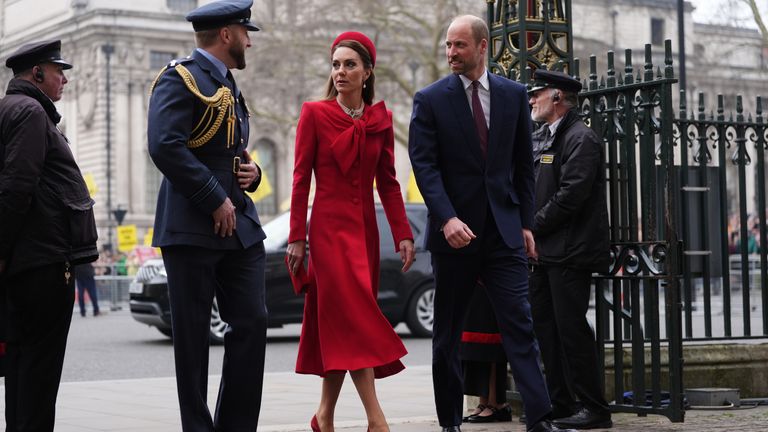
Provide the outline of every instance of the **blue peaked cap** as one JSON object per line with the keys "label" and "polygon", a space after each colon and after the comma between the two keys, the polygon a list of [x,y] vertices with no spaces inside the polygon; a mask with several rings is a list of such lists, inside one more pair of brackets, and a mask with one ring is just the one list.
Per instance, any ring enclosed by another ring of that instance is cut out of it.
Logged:
{"label": "blue peaked cap", "polygon": [[220,28],[232,24],[240,24],[246,27],[250,31],[258,31],[261,29],[250,21],[251,14],[252,0],[219,0],[201,6],[186,15],[186,20],[191,22],[195,31],[202,31]]}

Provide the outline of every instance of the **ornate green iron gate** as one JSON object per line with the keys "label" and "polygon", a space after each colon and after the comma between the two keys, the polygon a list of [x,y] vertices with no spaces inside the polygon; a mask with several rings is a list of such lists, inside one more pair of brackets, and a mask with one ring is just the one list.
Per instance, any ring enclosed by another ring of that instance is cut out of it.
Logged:
{"label": "ornate green iron gate", "polygon": [[[596,278],[597,338],[613,346],[614,386],[616,399],[612,405],[614,411],[665,415],[673,421],[683,421],[681,302],[680,296],[681,252],[677,226],[677,178],[674,164],[672,86],[676,81],[673,75],[671,49],[667,41],[664,73],[654,71],[650,47],[646,47],[644,68],[635,75],[631,52],[627,50],[623,74],[615,72],[613,53],[608,54],[607,78],[598,83],[595,58],[590,58],[590,71],[585,90],[580,94],[582,116],[604,141],[606,148],[613,262],[610,273]],[[569,0],[488,1],[488,20],[491,31],[489,70],[526,83],[532,69],[543,68],[564,70],[578,77],[579,61],[572,59],[571,4]],[[631,363],[625,369],[623,356],[626,349],[631,355]],[[605,359],[605,343],[598,343],[600,358]],[[636,395],[630,402],[624,400],[625,389]],[[646,347],[651,355],[646,360]]]}
{"label": "ornate green iron gate", "polygon": [[[756,117],[744,113],[741,95],[735,98],[736,114],[726,117],[723,95],[718,97],[716,113],[705,114],[704,96],[699,94],[696,113],[687,110],[685,93],[681,92],[678,119],[672,104],[674,78],[671,42],[666,40],[663,66],[654,65],[651,46],[646,44],[642,66],[635,69],[631,50],[625,51],[622,70],[616,70],[613,51],[607,54],[607,71],[599,79],[596,58],[592,55],[580,100],[580,115],[605,142],[607,182],[613,264],[609,274],[596,276],[596,327],[601,360],[613,363],[613,411],[663,415],[675,422],[684,421],[683,341],[697,340],[765,338],[768,334],[768,235],[766,227],[766,150],[768,146],[768,126],[763,115],[761,97],[756,97]],[[571,0],[486,0],[491,38],[488,65],[493,72],[527,83],[532,69],[543,68],[563,70],[579,78],[579,61],[572,58]]]}
{"label": "ornate green iron gate", "polygon": [[[647,44],[642,71],[635,72],[631,50],[626,50],[623,74],[615,72],[613,52],[608,52],[606,77],[598,83],[595,56],[591,57],[587,86],[581,94],[583,118],[606,144],[609,207],[613,264],[608,274],[596,277],[597,338],[613,347],[614,382],[613,386],[616,397],[612,407],[616,411],[664,415],[676,423],[684,420],[682,377],[683,369],[680,279],[682,275],[682,245],[678,236],[678,180],[673,135],[672,85],[676,83],[672,66],[671,42],[666,41],[664,70],[653,66],[651,46]],[[605,343],[600,343],[597,348],[605,361]],[[631,362],[625,366],[624,353],[630,354]],[[578,77],[578,61],[574,70]]]}

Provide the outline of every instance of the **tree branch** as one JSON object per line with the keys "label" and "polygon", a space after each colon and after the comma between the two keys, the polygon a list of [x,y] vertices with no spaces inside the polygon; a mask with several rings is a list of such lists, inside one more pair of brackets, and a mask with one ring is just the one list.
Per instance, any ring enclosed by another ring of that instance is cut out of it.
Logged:
{"label": "tree branch", "polygon": [[745,3],[750,7],[755,22],[758,27],[761,34],[763,46],[768,48],[768,29],[765,23],[762,18],[761,12],[758,7],[755,0],[741,0]]}

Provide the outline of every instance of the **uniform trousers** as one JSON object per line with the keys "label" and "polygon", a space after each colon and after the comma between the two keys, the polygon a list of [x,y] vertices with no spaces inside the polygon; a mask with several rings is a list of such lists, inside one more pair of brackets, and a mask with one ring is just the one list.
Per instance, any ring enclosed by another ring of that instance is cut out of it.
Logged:
{"label": "uniform trousers", "polygon": [[[267,321],[264,284],[265,254],[263,242],[244,250],[215,250],[193,246],[171,246],[162,248],[163,257],[168,276],[177,385],[183,432],[253,432],[257,429],[262,393]],[[215,293],[221,318],[231,326],[224,338],[224,359],[215,413],[212,419],[207,403],[207,388],[211,310]]]}
{"label": "uniform trousers", "polygon": [[6,277],[3,283],[6,294],[7,328],[5,395],[6,432],[46,432],[54,430],[56,401],[61,377],[67,339],[74,306],[74,276],[71,272],[69,278],[65,278],[65,263],[56,263],[23,271]]}
{"label": "uniform trousers", "polygon": [[589,302],[591,285],[591,271],[554,265],[536,265],[531,275],[530,282],[530,294],[535,331],[540,344],[547,382],[555,411],[561,415],[571,413],[578,407],[577,398],[583,406],[593,412],[603,414],[610,412],[601,388],[595,334],[586,317]]}
{"label": "uniform trousers", "polygon": [[522,247],[512,249],[507,246],[490,216],[485,230],[474,241],[480,242],[480,250],[475,253],[432,253],[433,270],[436,278],[433,336],[433,383],[439,424],[444,427],[460,425],[462,420],[463,400],[462,368],[459,356],[459,345],[471,296],[477,280],[482,280],[498,321],[502,342],[514,379],[522,397],[529,427],[550,414],[551,405],[543,375],[538,362],[539,350],[534,336],[528,294],[527,260]]}

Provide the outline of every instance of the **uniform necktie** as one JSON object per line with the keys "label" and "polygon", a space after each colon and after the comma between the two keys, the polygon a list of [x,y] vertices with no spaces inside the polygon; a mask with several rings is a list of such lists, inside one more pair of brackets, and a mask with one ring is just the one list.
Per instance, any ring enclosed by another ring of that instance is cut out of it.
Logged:
{"label": "uniform necktie", "polygon": [[472,84],[473,87],[472,92],[472,108],[475,125],[478,132],[481,150],[484,157],[487,152],[488,128],[482,106],[479,98],[478,89],[480,83],[477,81],[473,81]]}
{"label": "uniform necktie", "polygon": [[233,91],[233,95],[237,100],[239,97],[239,91],[237,87],[233,76],[231,72],[232,71],[227,71],[226,77],[230,83]]}

